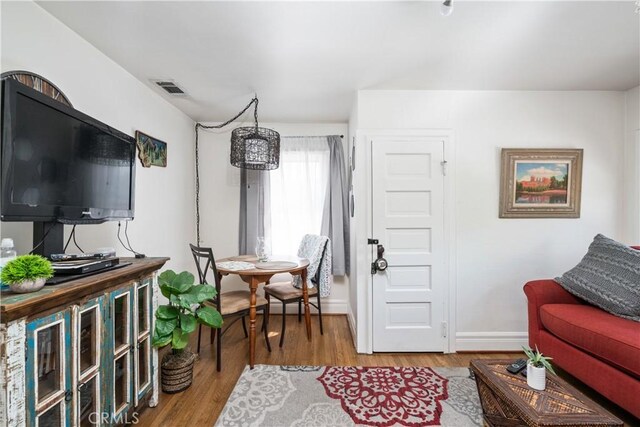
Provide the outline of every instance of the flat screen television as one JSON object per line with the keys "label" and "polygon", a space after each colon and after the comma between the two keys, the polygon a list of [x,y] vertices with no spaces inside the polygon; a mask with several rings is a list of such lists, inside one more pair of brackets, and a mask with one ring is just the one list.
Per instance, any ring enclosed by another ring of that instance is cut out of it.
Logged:
{"label": "flat screen television", "polygon": [[2,106],[1,181],[0,220],[7,221],[55,222],[73,224],[99,223],[110,220],[133,219],[134,213],[135,157],[136,153],[135,139],[83,113],[48,97],[12,79],[5,79],[2,83]]}

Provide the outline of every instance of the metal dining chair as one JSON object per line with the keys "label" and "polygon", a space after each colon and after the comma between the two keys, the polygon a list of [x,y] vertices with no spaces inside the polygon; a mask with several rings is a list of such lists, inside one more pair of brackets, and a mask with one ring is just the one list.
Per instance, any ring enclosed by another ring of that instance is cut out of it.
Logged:
{"label": "metal dining chair", "polygon": [[[295,287],[292,281],[287,282],[269,283],[264,286],[265,296],[269,302],[271,296],[282,302],[282,319],[281,334],[279,343],[279,347],[283,346],[286,328],[286,304],[294,302],[298,302],[298,321],[301,322],[303,294],[302,289]],[[324,242],[321,251],[318,252],[320,257],[320,262],[314,263],[310,258],[311,254],[306,252],[305,239],[316,239],[321,236],[306,235],[301,243],[298,256],[309,259],[310,263],[310,269],[315,263],[315,271],[308,271],[309,275],[309,280],[315,285],[312,287],[308,287],[308,296],[310,300],[315,297],[316,303],[309,301],[310,305],[314,306],[318,311],[319,326],[321,335],[323,335],[323,330],[321,300],[319,289],[320,266],[330,243],[329,238]]]}
{"label": "metal dining chair", "polygon": [[[208,284],[207,280],[207,276],[210,271],[212,272],[217,293],[216,297],[212,300],[207,301],[203,304],[217,309],[223,317],[223,320],[232,319],[230,323],[222,328],[215,329],[211,329],[210,341],[213,345],[217,336],[216,349],[216,365],[217,371],[221,371],[221,359],[222,337],[236,321],[241,320],[245,337],[246,339],[248,336],[245,319],[245,316],[249,314],[250,304],[250,291],[235,291],[221,292],[221,283],[220,276],[217,271],[214,257],[211,248],[201,247],[189,244],[195,262],[201,284]],[[271,348],[268,335],[269,304],[266,298],[258,295],[256,302],[256,310],[263,312],[263,322],[262,327],[268,351],[271,352]],[[199,354],[200,349],[202,329],[203,325],[199,324],[197,350]]]}

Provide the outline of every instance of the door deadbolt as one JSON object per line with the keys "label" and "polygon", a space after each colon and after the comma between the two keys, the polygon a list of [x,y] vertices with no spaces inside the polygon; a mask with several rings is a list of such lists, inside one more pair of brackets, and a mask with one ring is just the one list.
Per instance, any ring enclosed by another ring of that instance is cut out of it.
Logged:
{"label": "door deadbolt", "polygon": [[372,267],[371,270],[372,274],[376,274],[377,272],[386,270],[388,266],[387,260],[383,257],[384,252],[385,250],[383,246],[384,245],[378,244],[377,247],[377,259],[372,263]]}

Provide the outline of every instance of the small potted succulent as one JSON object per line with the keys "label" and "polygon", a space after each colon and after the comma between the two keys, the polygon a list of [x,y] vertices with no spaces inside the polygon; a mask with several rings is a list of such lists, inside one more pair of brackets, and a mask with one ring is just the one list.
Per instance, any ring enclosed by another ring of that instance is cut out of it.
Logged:
{"label": "small potted succulent", "polygon": [[529,347],[522,347],[528,359],[527,368],[527,384],[531,387],[537,390],[544,390],[546,385],[546,370],[549,370],[552,374],[556,375],[556,374],[549,360],[553,359],[550,357],[546,357],[540,352],[536,346],[535,352]]}
{"label": "small potted succulent", "polygon": [[187,346],[189,342],[189,337],[197,328],[199,323],[214,328],[220,328],[222,324],[222,316],[215,308],[203,305],[204,301],[213,299],[216,295],[216,290],[213,286],[205,284],[194,284],[194,276],[186,271],[177,274],[171,270],[167,270],[159,275],[158,282],[162,294],[169,299],[169,304],[159,306],[155,314],[156,321],[153,337],[153,345],[160,348],[170,344],[173,351],[164,356],[161,363],[162,385],[163,391],[169,393],[176,393],[186,389],[191,385],[193,376],[193,365],[196,357]]}
{"label": "small potted succulent", "polygon": [[18,293],[25,293],[38,291],[44,286],[47,279],[53,276],[54,272],[51,263],[43,257],[38,255],[22,255],[8,262],[2,269],[0,276],[2,283],[9,285],[11,291]]}

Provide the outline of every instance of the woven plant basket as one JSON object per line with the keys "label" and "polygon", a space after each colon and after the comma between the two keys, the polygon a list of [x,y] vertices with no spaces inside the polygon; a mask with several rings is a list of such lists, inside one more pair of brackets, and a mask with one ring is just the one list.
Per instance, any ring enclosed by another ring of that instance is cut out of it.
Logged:
{"label": "woven plant basket", "polygon": [[177,393],[186,389],[192,384],[193,376],[193,369],[196,355],[191,352],[188,347],[182,351],[177,353],[169,353],[164,356],[161,365],[161,372],[162,376],[161,380],[162,386],[162,390],[166,393]]}

